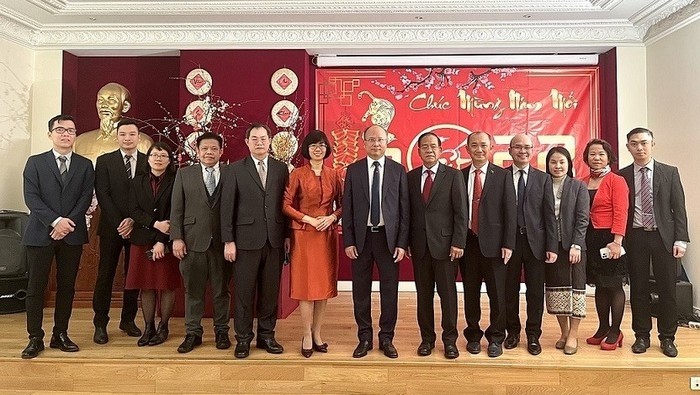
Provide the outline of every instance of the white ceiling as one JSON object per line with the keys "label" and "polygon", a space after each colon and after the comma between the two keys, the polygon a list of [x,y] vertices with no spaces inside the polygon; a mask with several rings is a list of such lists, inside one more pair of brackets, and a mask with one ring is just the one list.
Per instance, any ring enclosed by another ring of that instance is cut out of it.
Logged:
{"label": "white ceiling", "polygon": [[473,1],[439,0],[269,0],[265,1],[231,0],[194,1],[190,0],[151,1],[125,0],[0,0],[0,36],[36,49],[59,48],[82,54],[155,53],[181,49],[302,48],[312,53],[357,54],[392,53],[398,54],[439,53],[598,53],[616,46],[647,44],[700,17],[700,0],[477,0]]}

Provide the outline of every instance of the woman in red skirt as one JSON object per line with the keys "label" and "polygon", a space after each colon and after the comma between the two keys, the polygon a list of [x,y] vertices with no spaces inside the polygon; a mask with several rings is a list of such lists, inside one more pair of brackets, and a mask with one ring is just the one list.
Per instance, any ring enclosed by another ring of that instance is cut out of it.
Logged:
{"label": "woman in red skirt", "polygon": [[[147,153],[149,173],[134,176],[129,198],[130,214],[135,223],[131,234],[130,267],[125,286],[126,289],[140,289],[141,302],[145,325],[143,335],[137,342],[138,346],[162,344],[169,336],[168,322],[174,306],[176,289],[181,287],[182,282],[178,267],[179,262],[170,251],[169,242],[170,216],[172,188],[175,176],[175,169],[172,151],[168,145],[162,142],[152,144]],[[156,304],[158,293],[161,320],[156,331],[154,324]]]}

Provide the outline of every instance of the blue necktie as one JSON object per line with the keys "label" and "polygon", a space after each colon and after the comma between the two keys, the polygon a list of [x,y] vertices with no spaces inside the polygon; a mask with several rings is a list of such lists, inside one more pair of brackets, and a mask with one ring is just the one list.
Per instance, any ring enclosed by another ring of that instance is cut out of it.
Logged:
{"label": "blue necktie", "polygon": [[524,212],[524,207],[523,209],[525,194],[525,182],[524,178],[525,174],[525,171],[521,169],[519,172],[520,173],[518,182],[517,191],[517,224],[519,228],[525,227]]}
{"label": "blue necktie", "polygon": [[372,183],[371,192],[371,210],[370,221],[373,226],[377,226],[380,221],[380,207],[379,190],[380,186],[379,167],[380,165],[378,161],[374,161],[373,165],[374,167]]}

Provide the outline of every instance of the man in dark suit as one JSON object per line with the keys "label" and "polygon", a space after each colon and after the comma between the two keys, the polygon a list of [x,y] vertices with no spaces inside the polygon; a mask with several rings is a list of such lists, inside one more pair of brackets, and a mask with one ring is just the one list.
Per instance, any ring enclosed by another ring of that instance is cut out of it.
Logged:
{"label": "man in dark suit", "polygon": [[655,144],[653,134],[650,130],[643,128],[635,128],[627,134],[627,147],[635,162],[619,171],[625,179],[630,191],[630,200],[626,240],[630,279],[630,299],[632,310],[632,325],[636,339],[632,347],[633,353],[644,353],[650,346],[650,334],[652,326],[649,304],[650,260],[659,295],[658,318],[657,323],[661,349],[667,357],[677,357],[678,351],[674,343],[677,326],[676,288],[677,272],[676,260],[684,256],[689,240],[684,192],[677,168],[654,160],[651,154]]}
{"label": "man in dark suit", "polygon": [[444,354],[447,359],[455,359],[460,355],[456,345],[457,336],[457,296],[455,284],[459,260],[463,256],[466,239],[467,221],[466,189],[463,177],[458,170],[439,163],[441,152],[441,141],[437,135],[430,131],[421,135],[418,140],[419,154],[424,165],[409,172],[407,176],[410,204],[410,226],[409,255],[412,259],[417,293],[417,316],[422,340],[417,350],[419,356],[429,356],[435,344],[436,337],[434,325],[434,290],[436,286],[441,301]]}
{"label": "man in dark suit", "polygon": [[53,329],[49,347],[66,352],[76,352],[80,348],[69,338],[67,333],[75,290],[74,286],[79,267],[83,244],[88,242],[85,214],[91,202],[94,183],[94,171],[91,161],[72,151],[76,135],[75,121],[69,115],[58,115],[48,122],[49,131],[48,136],[52,142],[52,150],[32,156],[27,160],[23,175],[25,204],[30,210],[28,226],[23,237],[23,243],[27,248],[27,259],[29,266],[29,278],[26,301],[27,323],[29,343],[20,356],[25,359],[34,358],[44,349],[42,325],[44,294],[49,278],[52,261],[56,259],[56,275],[57,287]]}
{"label": "man in dark suit", "polygon": [[[480,338],[485,335],[488,342],[488,357],[497,357],[502,355],[502,346],[505,336],[506,317],[505,292],[507,266],[515,244],[515,219],[516,215],[515,196],[512,186],[512,176],[510,172],[489,162],[493,146],[491,136],[484,132],[474,132],[467,139],[468,148],[472,161],[471,165],[462,171],[468,193],[468,228],[465,254],[459,263],[464,289],[464,305],[467,327],[464,331],[467,342],[467,351],[474,355],[481,352]],[[485,333],[480,328],[479,323],[481,315],[480,296],[482,279],[485,283],[490,303],[490,324]]]}
{"label": "man in dark suit", "polygon": [[516,246],[507,269],[506,294],[507,337],[504,343],[506,349],[516,348],[519,342],[521,326],[519,315],[520,303],[520,284],[521,274],[524,269],[526,287],[527,317],[525,332],[527,336],[527,349],[530,354],[537,355],[541,353],[540,343],[544,298],[545,263],[553,263],[557,260],[558,242],[553,190],[550,176],[529,164],[532,157],[533,144],[531,138],[525,134],[518,134],[511,139],[509,151],[514,164],[506,169],[512,174],[517,203],[516,212]]}
{"label": "man in dark suit", "polygon": [[212,293],[214,316],[215,345],[217,349],[228,349],[231,345],[229,336],[230,302],[229,284],[231,276],[231,267],[224,261],[220,219],[222,186],[223,182],[222,173],[225,169],[219,162],[222,152],[223,139],[219,135],[208,132],[197,137],[197,153],[200,163],[180,169],[177,173],[172,193],[170,238],[173,242],[173,253],[180,261],[180,271],[183,277],[186,294],[185,299],[185,319],[186,335],[184,340],[176,350],[180,353],[187,353],[202,344],[203,329],[201,323],[205,307],[205,292],[208,281]]}
{"label": "man in dark suit", "polygon": [[[134,222],[129,214],[128,197],[132,178],[138,173],[145,173],[147,169],[147,159],[144,153],[137,151],[140,135],[136,121],[124,118],[118,123],[116,138],[120,149],[97,157],[95,169],[95,191],[101,211],[98,230],[100,254],[97,277],[93,297],[93,309],[95,313],[93,320],[95,328],[93,339],[96,344],[104,344],[108,342],[107,328],[114,278],[121,251],[124,250],[124,279],[127,275],[129,266],[130,237]],[[139,290],[123,290],[123,303],[119,328],[130,336],[139,337],[141,332],[134,322],[138,308],[138,300]]]}
{"label": "man in dark suit", "polygon": [[234,282],[234,325],[237,343],[234,354],[238,358],[246,358],[249,354],[250,344],[253,339],[253,324],[257,291],[257,312],[258,318],[256,347],[273,354],[283,353],[283,347],[275,340],[275,332],[282,265],[284,261],[284,254],[289,251],[287,219],[282,212],[282,203],[289,172],[285,164],[270,157],[271,130],[265,125],[256,123],[247,128],[245,140],[251,154],[232,164],[226,173],[222,200],[221,221],[222,240],[225,244],[225,260],[233,262]]}
{"label": "man in dark suit", "polygon": [[397,318],[399,262],[403,259],[408,242],[410,208],[406,173],[402,165],[385,157],[388,133],[381,127],[373,124],[362,133],[368,158],[356,161],[347,168],[344,190],[342,219],[343,237],[346,255],[352,260],[352,279],[354,314],[358,329],[359,343],[353,353],[354,358],[363,358],[372,347],[371,290],[373,265],[376,261],[380,279],[381,313],[380,317],[379,348],[388,358],[398,358],[398,353],[392,342]]}

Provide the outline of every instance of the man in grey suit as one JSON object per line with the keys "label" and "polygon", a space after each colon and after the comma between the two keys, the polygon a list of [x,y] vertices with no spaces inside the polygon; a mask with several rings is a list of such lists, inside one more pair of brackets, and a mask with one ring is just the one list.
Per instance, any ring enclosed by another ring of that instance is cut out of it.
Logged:
{"label": "man in grey suit", "polygon": [[266,125],[254,123],[246,131],[246,143],[251,154],[232,164],[226,172],[222,202],[221,219],[222,240],[225,244],[225,259],[233,263],[234,279],[234,326],[237,343],[234,354],[238,358],[246,358],[249,354],[250,344],[253,339],[253,323],[257,290],[257,312],[258,318],[256,347],[273,354],[283,353],[283,348],[275,339],[281,271],[285,252],[289,252],[288,225],[287,219],[282,212],[282,201],[289,173],[285,164],[270,157],[271,130]]}
{"label": "man in grey suit", "polygon": [[544,301],[545,263],[553,263],[557,260],[558,242],[553,190],[550,176],[531,165],[533,145],[531,138],[525,134],[518,134],[511,139],[509,151],[514,164],[506,169],[512,173],[517,204],[516,211],[516,243],[514,252],[508,267],[506,286],[506,314],[508,335],[504,343],[506,349],[516,348],[519,342],[521,326],[519,314],[520,304],[520,285],[521,273],[524,269],[526,287],[527,317],[525,332],[527,336],[527,349],[530,354],[537,355],[541,353],[540,341]]}
{"label": "man in grey suit", "polygon": [[50,347],[66,352],[76,352],[80,348],[69,338],[67,333],[75,290],[75,284],[82,252],[82,246],[88,242],[88,237],[85,214],[91,202],[94,183],[94,170],[90,160],[73,152],[73,146],[76,136],[75,122],[70,115],[58,115],[48,122],[48,136],[52,142],[52,150],[32,156],[27,160],[23,175],[25,204],[30,210],[29,221],[22,242],[27,247],[27,259],[29,266],[29,277],[26,301],[27,327],[30,341],[20,356],[24,359],[34,358],[44,349],[42,324],[43,320],[44,294],[49,278],[53,259],[56,258],[56,274],[57,288],[54,315],[54,324]]}
{"label": "man in grey suit", "polygon": [[197,137],[197,153],[200,163],[179,169],[174,182],[171,207],[171,215],[170,238],[173,242],[173,254],[180,260],[180,271],[183,277],[185,289],[185,319],[186,335],[184,340],[178,348],[178,353],[187,353],[202,344],[203,329],[201,323],[205,307],[205,289],[209,281],[213,299],[215,342],[217,349],[227,349],[231,345],[229,337],[230,300],[229,285],[231,274],[231,266],[224,261],[220,222],[222,185],[224,181],[221,176],[225,168],[219,164],[222,153],[223,140],[221,136],[208,132]]}
{"label": "man in grey suit", "polygon": [[[467,186],[468,197],[467,204],[469,214],[467,220],[468,228],[465,253],[459,264],[464,288],[464,307],[467,326],[464,331],[467,342],[467,352],[478,355],[481,351],[480,339],[485,335],[488,342],[488,357],[497,357],[502,355],[502,346],[505,336],[506,317],[505,302],[505,291],[507,266],[515,245],[516,208],[514,191],[512,187],[512,176],[510,172],[489,162],[493,146],[491,136],[484,132],[475,132],[469,135],[467,143],[472,162],[470,166],[462,170],[464,180]],[[485,283],[490,303],[490,324],[484,333],[481,329],[479,323],[481,316],[481,305],[480,301],[482,279]]]}
{"label": "man in grey suit", "polygon": [[650,333],[652,326],[649,304],[650,260],[659,295],[659,314],[657,322],[661,349],[667,357],[676,357],[678,352],[674,343],[677,324],[676,292],[677,268],[676,260],[684,256],[689,240],[684,192],[679,173],[677,168],[654,160],[652,153],[655,144],[653,133],[646,128],[634,128],[627,135],[627,147],[634,159],[634,163],[620,170],[620,175],[624,177],[630,190],[630,200],[626,240],[629,267],[632,315],[632,325],[636,339],[632,347],[633,353],[644,353],[650,346]]}
{"label": "man in grey suit", "polygon": [[407,175],[411,213],[409,246],[409,255],[412,259],[417,293],[417,316],[422,340],[417,350],[419,356],[429,356],[435,345],[434,290],[436,286],[441,301],[444,354],[447,359],[455,359],[460,355],[456,345],[457,336],[457,296],[455,284],[459,260],[463,256],[466,239],[467,221],[466,189],[464,180],[459,170],[446,166],[438,161],[441,153],[441,141],[437,135],[429,131],[421,135],[418,140],[419,154],[424,165],[410,171]]}
{"label": "man in grey suit", "polygon": [[398,358],[398,353],[392,342],[398,313],[398,263],[403,259],[408,242],[409,224],[409,204],[407,180],[403,166],[385,156],[388,134],[381,126],[373,125],[364,131],[363,136],[367,157],[348,166],[344,185],[342,222],[345,253],[352,261],[352,279],[354,314],[358,329],[359,343],[352,354],[354,358],[364,357],[373,347],[372,341],[371,292],[373,265],[376,261],[380,279],[381,313],[380,317],[379,348],[388,358]]}

